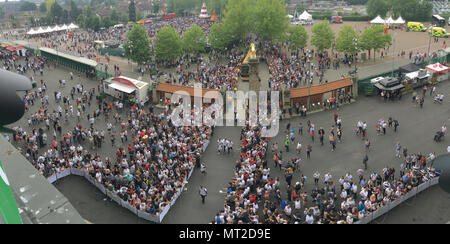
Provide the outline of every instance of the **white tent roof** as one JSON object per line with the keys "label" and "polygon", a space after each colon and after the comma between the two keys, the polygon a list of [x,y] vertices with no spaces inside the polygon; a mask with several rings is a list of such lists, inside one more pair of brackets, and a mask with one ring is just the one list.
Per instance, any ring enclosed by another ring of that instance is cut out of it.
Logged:
{"label": "white tent roof", "polygon": [[287,17],[289,17],[291,19],[295,16],[291,15],[288,14]]}
{"label": "white tent roof", "polygon": [[312,20],[312,15],[310,14],[305,10],[299,17],[299,20]]}
{"label": "white tent roof", "polygon": [[392,19],[391,15],[386,21],[385,23],[388,24],[393,24],[396,22]]}
{"label": "white tent roof", "polygon": [[80,28],[76,25],[72,23],[68,26],[68,29],[77,29]]}
{"label": "white tent roof", "polygon": [[61,27],[63,31],[64,30],[67,30],[68,28],[69,27],[65,24]]}
{"label": "white tent roof", "polygon": [[405,24],[405,20],[403,20],[401,16],[396,20],[393,22],[396,24]]}
{"label": "white tent roof", "polygon": [[32,35],[36,34],[36,31],[32,29],[30,29],[27,33],[28,35]]}
{"label": "white tent roof", "polygon": [[129,94],[135,91],[137,89],[135,88],[121,84],[121,83],[114,82],[110,84],[109,87],[123,92]]}
{"label": "white tent roof", "polygon": [[450,68],[439,63],[435,63],[437,64],[431,64],[425,67],[428,69],[434,72],[441,72],[445,71],[450,70]]}
{"label": "white tent roof", "polygon": [[369,22],[372,24],[385,24],[385,20],[384,20],[379,16],[376,17],[376,18]]}

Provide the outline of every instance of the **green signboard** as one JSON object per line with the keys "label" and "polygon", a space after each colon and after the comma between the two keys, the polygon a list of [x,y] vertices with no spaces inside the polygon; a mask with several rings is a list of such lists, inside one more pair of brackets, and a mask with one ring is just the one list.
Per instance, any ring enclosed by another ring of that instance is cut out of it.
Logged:
{"label": "green signboard", "polygon": [[3,169],[1,162],[0,163],[0,213],[1,217],[6,224],[22,224],[22,220],[20,215],[18,209],[14,196],[11,190],[9,181]]}

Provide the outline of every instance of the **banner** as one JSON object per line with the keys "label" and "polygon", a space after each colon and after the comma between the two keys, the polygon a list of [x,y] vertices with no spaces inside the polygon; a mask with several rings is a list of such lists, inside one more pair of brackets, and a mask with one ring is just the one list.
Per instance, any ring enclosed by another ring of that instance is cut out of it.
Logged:
{"label": "banner", "polygon": [[84,173],[81,169],[73,168],[71,170],[71,174],[78,176],[83,176],[84,178]]}
{"label": "banner", "polygon": [[102,193],[106,195],[106,190],[103,185],[96,180],[95,179],[94,184]]}
{"label": "banner", "polygon": [[57,175],[53,175],[48,178],[47,179],[51,185],[52,184],[56,181],[56,178],[57,180],[56,176]]}
{"label": "banner", "polygon": [[161,223],[163,220],[163,219],[170,209],[170,205],[171,207],[170,203],[169,205],[167,205],[163,211],[161,213],[159,217]]}

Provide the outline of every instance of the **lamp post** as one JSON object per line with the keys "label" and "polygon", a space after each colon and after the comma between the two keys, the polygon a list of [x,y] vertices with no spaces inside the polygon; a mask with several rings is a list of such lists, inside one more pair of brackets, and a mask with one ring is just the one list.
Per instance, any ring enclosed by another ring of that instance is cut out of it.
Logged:
{"label": "lamp post", "polygon": [[[309,69],[309,76],[311,76],[312,78],[311,69],[311,52],[308,48],[307,54]],[[311,85],[312,85],[310,81],[306,81],[309,83],[308,86],[308,91],[307,106],[308,111],[310,108],[310,91]]]}
{"label": "lamp post", "polygon": [[354,75],[356,75],[357,71],[357,59],[356,59],[358,51],[358,40],[355,36],[353,39],[353,41],[355,54],[354,57],[354,62],[355,66]]}

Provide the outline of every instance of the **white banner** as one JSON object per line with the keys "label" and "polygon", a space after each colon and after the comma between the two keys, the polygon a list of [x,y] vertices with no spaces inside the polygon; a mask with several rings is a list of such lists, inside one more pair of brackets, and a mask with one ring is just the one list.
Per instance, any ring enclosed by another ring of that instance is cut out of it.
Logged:
{"label": "white banner", "polygon": [[171,207],[170,203],[169,205],[167,205],[163,211],[161,213],[159,217],[161,223],[163,220],[163,219],[170,209],[170,205]]}
{"label": "white banner", "polygon": [[48,180],[50,184],[52,184],[56,181],[57,177],[56,179],[56,174],[55,174],[51,176],[46,179]]}

